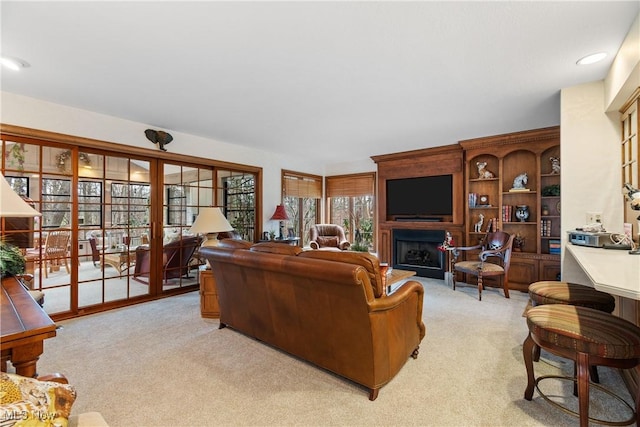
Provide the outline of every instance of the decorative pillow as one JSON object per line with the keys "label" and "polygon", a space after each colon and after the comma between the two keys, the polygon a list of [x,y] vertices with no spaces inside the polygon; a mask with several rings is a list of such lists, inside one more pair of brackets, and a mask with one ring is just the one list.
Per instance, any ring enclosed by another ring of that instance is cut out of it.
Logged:
{"label": "decorative pillow", "polygon": [[339,240],[337,236],[323,237],[325,236],[318,236],[316,240],[319,246],[322,247],[338,247],[339,243]]}
{"label": "decorative pillow", "polygon": [[46,381],[42,381],[13,374],[0,373],[0,427],[19,427],[23,426],[34,427],[66,427],[76,395],[75,389],[69,385]]}

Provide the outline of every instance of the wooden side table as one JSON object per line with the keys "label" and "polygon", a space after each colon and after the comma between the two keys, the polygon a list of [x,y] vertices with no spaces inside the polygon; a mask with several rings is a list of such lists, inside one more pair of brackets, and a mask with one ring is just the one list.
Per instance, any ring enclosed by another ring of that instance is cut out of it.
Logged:
{"label": "wooden side table", "polygon": [[200,292],[201,302],[200,306],[201,310],[201,317],[206,318],[220,318],[220,311],[218,302],[217,289],[215,279],[210,269],[200,269],[199,279],[200,283]]}

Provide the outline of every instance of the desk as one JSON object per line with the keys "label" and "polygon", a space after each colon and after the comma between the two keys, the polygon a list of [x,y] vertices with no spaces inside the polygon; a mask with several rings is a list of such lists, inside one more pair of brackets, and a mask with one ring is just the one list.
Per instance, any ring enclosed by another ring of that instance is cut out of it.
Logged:
{"label": "desk", "polygon": [[18,375],[33,377],[37,376],[36,363],[44,349],[43,340],[56,336],[56,326],[52,320],[29,294],[25,288],[14,277],[2,278],[2,288],[0,294],[1,311],[0,338],[0,347],[1,357],[0,368],[4,373],[7,368],[7,361],[11,361]]}
{"label": "desk", "polygon": [[391,294],[394,290],[392,290],[392,285],[400,281],[416,275],[416,271],[412,271],[397,269],[394,268],[386,274],[386,278],[385,285],[387,290],[387,294]]}
{"label": "desk", "polygon": [[567,277],[568,281],[589,285],[600,291],[640,301],[640,255],[631,255],[625,250],[619,250],[595,248],[566,244],[567,254],[577,262],[589,283],[584,283],[573,277]]}

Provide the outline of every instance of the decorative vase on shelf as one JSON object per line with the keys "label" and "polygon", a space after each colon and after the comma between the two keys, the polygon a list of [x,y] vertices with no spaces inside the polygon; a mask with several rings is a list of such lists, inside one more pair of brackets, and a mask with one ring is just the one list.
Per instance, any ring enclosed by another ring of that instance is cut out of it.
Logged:
{"label": "decorative vase on shelf", "polygon": [[517,205],[516,208],[515,215],[517,219],[521,222],[526,222],[529,217],[529,209],[528,205]]}

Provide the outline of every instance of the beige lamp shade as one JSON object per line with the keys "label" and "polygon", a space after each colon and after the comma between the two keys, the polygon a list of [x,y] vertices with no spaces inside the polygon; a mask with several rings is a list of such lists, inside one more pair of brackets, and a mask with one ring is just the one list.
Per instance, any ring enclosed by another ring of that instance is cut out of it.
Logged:
{"label": "beige lamp shade", "polygon": [[203,234],[207,236],[207,238],[202,244],[202,246],[212,246],[217,244],[217,236],[218,232],[231,231],[234,229],[218,207],[208,207],[206,208],[201,208],[199,213],[190,230],[191,233],[198,234]]}
{"label": "beige lamp shade", "polygon": [[31,217],[40,216],[41,214],[24,201],[21,196],[14,191],[1,173],[0,174],[0,217]]}

